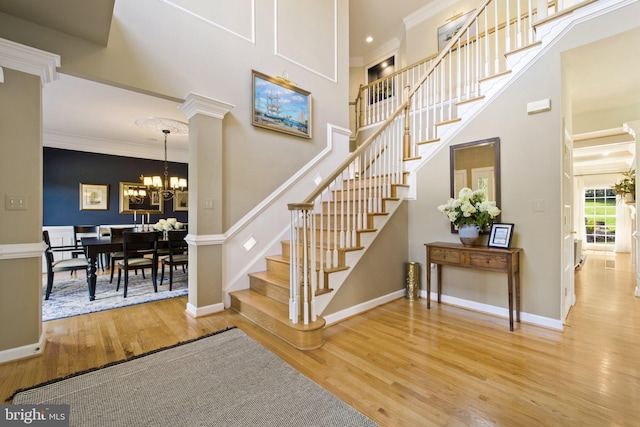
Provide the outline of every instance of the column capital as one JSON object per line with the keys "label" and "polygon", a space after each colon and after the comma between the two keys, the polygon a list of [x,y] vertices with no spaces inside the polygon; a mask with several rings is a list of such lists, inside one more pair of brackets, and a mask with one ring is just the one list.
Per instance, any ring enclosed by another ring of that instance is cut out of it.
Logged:
{"label": "column capital", "polygon": [[193,93],[189,93],[185,98],[185,102],[178,107],[189,119],[197,114],[201,114],[219,119],[223,119],[224,117],[235,105],[224,102]]}
{"label": "column capital", "polygon": [[4,67],[26,73],[39,76],[41,79],[41,85],[57,80],[57,69],[60,65],[60,56],[56,54],[51,53],[27,46],[5,39],[0,38],[0,67]]}

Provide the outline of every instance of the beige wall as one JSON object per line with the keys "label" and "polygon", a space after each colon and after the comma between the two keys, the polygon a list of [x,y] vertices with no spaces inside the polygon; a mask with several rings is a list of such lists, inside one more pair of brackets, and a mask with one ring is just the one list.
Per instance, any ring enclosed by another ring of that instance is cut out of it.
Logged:
{"label": "beige wall", "polygon": [[[502,221],[516,224],[512,246],[524,248],[521,264],[522,296],[522,311],[554,319],[560,319],[560,245],[560,191],[561,115],[560,64],[556,58],[545,56],[461,132],[451,143],[456,144],[500,136],[501,148]],[[410,203],[409,217],[410,237],[410,257],[424,259],[424,243],[435,241],[458,241],[457,235],[451,234],[449,221],[436,208],[449,198],[449,154],[447,146],[419,172],[417,200]],[[478,272],[444,267],[443,272],[443,294],[456,298],[499,307],[507,308],[506,278],[504,274]],[[526,115],[526,102],[550,97],[555,108],[550,112],[536,115]],[[533,199],[544,199],[545,212],[533,212],[532,204]]]}
{"label": "beige wall", "polygon": [[406,64],[412,64],[421,60],[438,52],[438,47],[437,32],[438,28],[446,24],[450,18],[460,13],[465,14],[475,9],[481,2],[474,0],[464,0],[450,3],[433,16],[406,30],[405,52]]}
{"label": "beige wall", "polygon": [[408,214],[407,203],[402,203],[376,239],[374,243],[355,267],[324,311],[321,315],[326,316],[348,308],[355,305],[384,296],[404,288],[404,263],[409,261],[408,250],[408,230],[407,226]]}
{"label": "beige wall", "polygon": [[[0,166],[0,198],[2,205],[0,212],[0,245],[14,245],[35,244],[42,241],[41,229],[42,221],[42,175],[41,112],[41,82],[39,77],[12,70],[4,67],[5,82],[0,85]],[[33,344],[39,341],[41,330],[41,300],[42,296],[41,257],[19,259],[0,259],[0,351]],[[27,210],[6,210],[3,205],[6,194],[18,194],[27,196]]]}
{"label": "beige wall", "polygon": [[[451,143],[456,144],[497,136],[501,138],[502,221],[515,223],[515,233],[512,245],[524,249],[521,262],[522,296],[522,312],[555,320],[562,320],[562,188],[562,137],[565,125],[571,131],[570,109],[563,102],[570,92],[562,87],[561,53],[637,26],[637,3],[576,26],[552,46],[505,91],[460,132]],[[457,237],[450,233],[449,221],[435,208],[449,197],[449,159],[447,145],[418,174],[417,200],[409,203],[410,258],[424,257],[423,243],[433,241],[456,241]],[[507,307],[505,275],[452,269],[444,267],[444,295],[493,306]],[[553,109],[545,113],[530,115],[526,113],[526,103],[549,98]],[[544,212],[533,211],[533,200],[544,200]],[[577,125],[574,121],[573,128],[575,133]]]}
{"label": "beige wall", "polygon": [[[250,9],[245,2],[230,2],[219,6],[220,24],[230,26],[229,22],[239,22],[231,29],[239,35],[190,16],[156,0],[116,1],[109,42],[106,48],[0,14],[0,37],[5,38],[61,55],[61,71],[180,98],[191,92],[235,105],[224,121],[223,174],[223,201],[219,205],[224,230],[228,228],[264,199],[326,146],[326,123],[348,127],[348,1],[338,0],[336,12],[333,1],[325,0],[313,3],[313,14],[301,14],[298,1],[278,1],[278,17],[272,1],[255,2],[255,36],[252,42]],[[274,77],[286,71],[290,80],[311,93],[313,110],[313,140],[306,139],[251,126],[252,68]],[[306,23],[305,31],[300,31],[300,23]],[[295,36],[295,41],[286,41]]]}
{"label": "beige wall", "polygon": [[[274,2],[255,2],[255,28],[244,24],[253,22],[247,2],[230,2],[220,5],[219,13],[233,15],[233,19],[219,23],[239,23],[229,31],[194,18],[156,0],[141,0],[133,2],[116,2],[108,46],[101,46],[0,14],[0,37],[62,56],[60,72],[133,89],[179,98],[194,93],[235,105],[221,123],[222,145],[208,164],[203,158],[194,172],[206,176],[206,169],[222,165],[221,183],[213,220],[207,217],[212,213],[199,211],[194,221],[203,233],[222,233],[274,191],[327,145],[327,124],[348,127],[348,2],[325,0],[313,3],[313,14],[299,16],[299,1],[279,1],[277,18]],[[12,225],[1,228],[0,244],[40,242],[42,225],[42,145],[40,79],[15,73],[5,68],[5,83],[0,86],[0,138],[2,153],[0,172],[2,192],[19,191],[29,195],[30,210],[21,213],[0,211],[2,223]],[[0,323],[0,351],[38,342],[41,328],[41,259],[0,260]],[[252,69],[274,76],[285,74],[301,88],[311,92],[312,103],[313,139],[306,139],[251,126]],[[202,257],[211,260],[198,277],[207,282],[206,270],[215,269],[218,274],[211,286],[198,287],[194,294],[198,308],[220,301],[221,247],[208,247],[201,251]],[[295,43],[283,43],[282,37],[290,38],[296,35]],[[306,31],[300,32],[300,22],[306,22]],[[315,18],[322,26],[310,25]]]}

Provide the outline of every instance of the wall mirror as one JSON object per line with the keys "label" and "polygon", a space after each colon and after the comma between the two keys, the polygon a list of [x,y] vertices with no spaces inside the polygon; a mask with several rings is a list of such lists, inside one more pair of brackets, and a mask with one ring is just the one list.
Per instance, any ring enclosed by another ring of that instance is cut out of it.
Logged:
{"label": "wall mirror", "polygon": [[157,214],[164,213],[164,203],[158,191],[149,191],[145,186],[140,183],[128,182],[119,182],[119,194],[120,206],[119,213],[123,214],[144,213]]}
{"label": "wall mirror", "polygon": [[[473,190],[482,189],[487,193],[487,200],[496,201],[497,206],[501,209],[500,174],[500,138],[493,138],[450,146],[450,178],[451,198],[457,198],[461,188],[467,187]],[[452,224],[452,232],[458,232]],[[500,223],[500,215],[495,220]]]}

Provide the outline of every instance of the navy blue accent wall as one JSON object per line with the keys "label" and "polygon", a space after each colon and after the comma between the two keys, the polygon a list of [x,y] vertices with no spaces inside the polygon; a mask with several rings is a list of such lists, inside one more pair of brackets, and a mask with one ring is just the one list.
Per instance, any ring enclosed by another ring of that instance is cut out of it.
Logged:
{"label": "navy blue accent wall", "polygon": [[[44,147],[43,152],[43,226],[122,224],[133,223],[133,214],[119,214],[119,182],[140,182],[139,175],[162,175],[164,171],[164,162],[160,161],[91,153]],[[109,211],[80,210],[80,183],[97,184],[109,184]],[[163,218],[175,217],[182,222],[188,222],[188,211],[173,212],[173,199],[164,203],[164,214],[153,214],[149,217],[152,224]],[[169,162],[169,175],[188,177],[188,164]],[[138,216],[138,222],[142,221]]]}

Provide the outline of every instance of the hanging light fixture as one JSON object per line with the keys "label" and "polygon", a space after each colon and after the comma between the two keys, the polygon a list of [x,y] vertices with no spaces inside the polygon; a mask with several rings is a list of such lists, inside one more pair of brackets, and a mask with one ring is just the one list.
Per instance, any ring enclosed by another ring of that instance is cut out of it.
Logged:
{"label": "hanging light fixture", "polygon": [[[151,176],[140,175],[140,178],[147,191],[158,192],[160,196],[163,200],[171,200],[175,195],[176,191],[183,191],[187,190],[187,179],[175,176],[169,176],[169,172],[167,154],[167,136],[172,133],[180,135],[188,134],[188,124],[171,119],[151,117],[151,118],[140,119],[136,120],[136,124],[156,131],[159,130],[164,133],[164,172],[162,176],[159,175]],[[139,192],[145,190],[137,190]]]}

